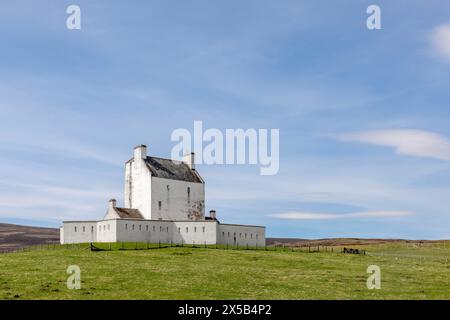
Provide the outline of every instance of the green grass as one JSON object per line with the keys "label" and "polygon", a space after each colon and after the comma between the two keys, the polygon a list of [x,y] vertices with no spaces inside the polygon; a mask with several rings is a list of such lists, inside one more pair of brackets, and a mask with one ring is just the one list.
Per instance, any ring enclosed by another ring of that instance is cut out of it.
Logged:
{"label": "green grass", "polygon": [[[0,255],[0,299],[450,299],[450,242],[415,247],[404,244],[390,244],[365,247],[369,255],[338,254],[339,247],[333,251],[309,253],[307,249],[290,251],[281,249],[265,251],[262,247],[258,250],[230,250],[210,248],[169,247],[160,249],[156,243],[148,250],[120,250],[121,244],[112,244],[111,251],[92,252],[85,246],[61,246],[37,248],[27,251]],[[69,265],[78,265],[81,269],[82,286],[80,290],[69,290],[66,285],[67,277],[66,270]],[[381,268],[381,290],[367,290],[367,267],[373,263]],[[134,249],[137,244],[124,244],[125,249]],[[109,249],[109,244],[97,244],[101,248]],[[138,248],[146,249],[147,244],[138,244]]]}

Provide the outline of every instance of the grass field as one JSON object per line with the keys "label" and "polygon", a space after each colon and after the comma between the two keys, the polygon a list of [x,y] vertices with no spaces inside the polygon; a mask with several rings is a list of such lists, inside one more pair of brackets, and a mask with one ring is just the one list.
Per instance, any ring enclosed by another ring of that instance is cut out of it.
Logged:
{"label": "grass field", "polygon": [[[235,250],[228,249],[173,247],[144,250],[118,250],[117,244],[112,246],[112,251],[91,252],[86,246],[64,247],[60,246],[37,248],[28,251],[0,254],[0,299],[450,299],[450,241],[425,245],[400,243],[365,246],[368,255],[341,254],[338,247],[308,254],[307,249]],[[69,265],[78,265],[81,269],[82,288],[78,290],[69,290],[66,285],[67,277],[66,270]],[[381,290],[367,290],[367,267],[374,264],[381,268]],[[136,244],[127,244],[125,249],[133,249]],[[109,245],[101,244],[103,248],[109,249]],[[142,243],[138,248],[147,248]]]}

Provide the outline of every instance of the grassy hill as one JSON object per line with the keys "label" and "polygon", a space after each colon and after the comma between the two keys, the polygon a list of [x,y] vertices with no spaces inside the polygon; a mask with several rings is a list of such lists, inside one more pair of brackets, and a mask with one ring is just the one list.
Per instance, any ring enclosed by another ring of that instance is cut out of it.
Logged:
{"label": "grassy hill", "polygon": [[[210,248],[187,248],[173,247],[136,250],[89,251],[88,246],[61,246],[43,247],[21,252],[0,254],[0,299],[450,299],[450,241],[431,243],[415,243],[399,242],[364,246],[368,255],[341,254],[338,247],[325,251],[309,253],[305,248],[293,249],[272,248],[268,251],[262,250],[230,250]],[[67,277],[66,270],[69,265],[78,265],[81,269],[82,289],[69,291],[66,286]],[[381,268],[381,290],[367,290],[367,267],[373,263]],[[109,245],[102,244],[103,248],[109,249]]]}

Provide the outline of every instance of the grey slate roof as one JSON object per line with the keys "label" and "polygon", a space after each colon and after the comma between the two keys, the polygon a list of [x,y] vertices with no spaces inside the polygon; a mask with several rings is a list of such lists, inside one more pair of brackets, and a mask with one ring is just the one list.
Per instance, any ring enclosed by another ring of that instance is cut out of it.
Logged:
{"label": "grey slate roof", "polygon": [[144,218],[138,209],[134,209],[124,208],[115,207],[114,209],[121,219],[122,218],[140,219],[144,219]]}
{"label": "grey slate roof", "polygon": [[146,162],[147,166],[151,171],[153,176],[163,178],[169,179],[178,180],[189,182],[201,183],[203,182],[197,173],[193,170],[191,170],[187,164],[183,162],[174,160],[155,157],[147,157]]}

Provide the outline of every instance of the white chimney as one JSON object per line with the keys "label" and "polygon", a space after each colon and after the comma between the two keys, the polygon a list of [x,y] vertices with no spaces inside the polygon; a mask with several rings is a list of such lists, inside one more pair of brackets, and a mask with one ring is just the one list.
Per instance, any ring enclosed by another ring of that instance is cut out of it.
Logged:
{"label": "white chimney", "polygon": [[146,159],[147,157],[147,149],[146,145],[139,145],[134,148],[134,158],[135,160],[140,159]]}
{"label": "white chimney", "polygon": [[109,208],[112,209],[112,208],[116,208],[116,199],[110,199],[109,202]]}
{"label": "white chimney", "polygon": [[192,170],[195,170],[195,154],[192,152],[183,156],[183,162],[187,164]]}

